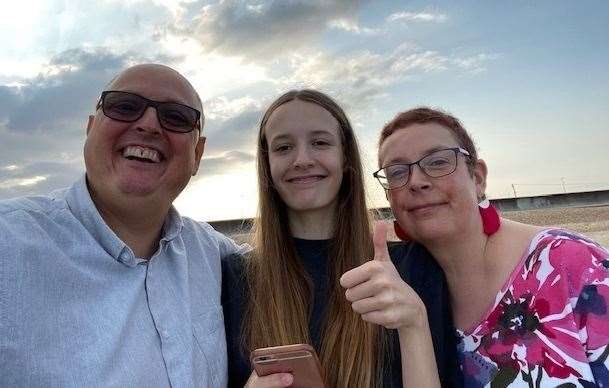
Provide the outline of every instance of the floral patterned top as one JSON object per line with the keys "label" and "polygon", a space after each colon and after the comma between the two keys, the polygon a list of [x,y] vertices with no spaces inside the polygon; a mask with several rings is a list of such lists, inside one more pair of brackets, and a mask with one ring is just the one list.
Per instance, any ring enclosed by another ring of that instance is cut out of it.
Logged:
{"label": "floral patterned top", "polygon": [[609,300],[609,251],[587,238],[564,229],[549,229],[541,232],[532,239],[530,246],[502,289],[496,296],[494,304],[479,322],[471,329],[464,332],[457,330],[459,362],[463,372],[466,387],[605,387],[609,387],[609,313],[607,307]]}

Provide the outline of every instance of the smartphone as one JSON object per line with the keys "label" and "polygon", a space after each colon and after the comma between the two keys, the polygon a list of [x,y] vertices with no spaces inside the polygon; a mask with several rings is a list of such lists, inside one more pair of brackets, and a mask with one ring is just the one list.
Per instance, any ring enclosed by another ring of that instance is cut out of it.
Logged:
{"label": "smartphone", "polygon": [[297,388],[325,388],[324,381],[322,375],[321,365],[314,349],[309,344],[296,344],[256,349],[251,353],[250,360],[254,369],[259,376],[263,376],[275,373],[283,373],[287,372],[292,374],[294,378],[292,387]]}

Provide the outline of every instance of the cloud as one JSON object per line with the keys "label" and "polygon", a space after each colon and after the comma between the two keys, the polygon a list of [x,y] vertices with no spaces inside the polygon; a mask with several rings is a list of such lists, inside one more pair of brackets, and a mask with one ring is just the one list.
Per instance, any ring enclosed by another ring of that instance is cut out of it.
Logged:
{"label": "cloud", "polygon": [[82,153],[87,117],[93,110],[100,91],[120,70],[135,62],[170,61],[169,57],[148,57],[132,52],[116,54],[106,48],[78,48],[63,51],[55,55],[46,63],[42,72],[34,77],[20,80],[16,86],[0,85],[0,160],[0,198],[35,193],[41,193],[65,186],[76,179],[83,172]]}
{"label": "cloud", "polygon": [[461,68],[466,70],[473,74],[481,73],[486,71],[486,64],[490,61],[500,58],[500,54],[492,54],[482,53],[467,57],[455,58],[452,62]]}
{"label": "cloud", "polygon": [[69,161],[64,162],[60,161],[56,162],[41,161],[39,162],[34,162],[19,166],[15,165],[5,166],[0,169],[0,198],[8,198],[26,195],[31,195],[43,193],[47,193],[58,188],[69,186],[79,176],[83,173],[83,168],[77,164]]}
{"label": "cloud", "polygon": [[398,12],[390,15],[385,19],[389,22],[403,21],[410,22],[408,21],[421,22],[429,22],[442,23],[448,20],[448,16],[444,14],[439,13],[427,12]]}
{"label": "cloud", "polygon": [[411,81],[421,77],[427,73],[437,73],[450,71],[478,73],[485,70],[485,64],[498,56],[490,54],[478,54],[471,56],[463,56],[445,55],[433,50],[423,50],[411,44],[402,44],[389,53],[378,53],[367,50],[340,56],[335,56],[319,52],[315,55],[302,56],[294,55],[291,62],[292,73],[279,80],[285,88],[302,87],[318,88],[329,92],[348,106],[356,108],[369,108],[372,102],[385,94],[386,89],[400,83]]}
{"label": "cloud", "polygon": [[[217,175],[221,175],[229,171],[243,168],[244,166],[248,166],[254,168],[253,162],[255,161],[255,155],[252,153],[240,151],[229,151],[220,155],[212,157],[206,157],[201,161],[200,175],[207,177]],[[236,182],[236,187],[239,185]]]}
{"label": "cloud", "polygon": [[211,120],[206,124],[205,135],[207,136],[206,151],[209,155],[214,155],[225,151],[250,149],[255,146],[258,127],[262,114],[262,107],[255,105],[248,105],[242,110],[224,118],[215,120]]}
{"label": "cloud", "polygon": [[187,9],[182,15],[197,14],[189,20],[182,17],[168,27],[168,32],[196,38],[206,52],[218,53],[223,55],[241,57],[248,61],[269,61],[283,54],[307,47],[321,39],[325,30],[330,27],[353,31],[364,31],[357,27],[356,14],[363,0],[297,0],[261,2],[254,5],[242,1],[226,0],[212,5],[199,2],[186,5]]}
{"label": "cloud", "polygon": [[381,33],[382,31],[378,29],[374,29],[360,26],[355,20],[347,19],[337,19],[329,22],[328,27],[352,33],[359,35],[375,35]]}
{"label": "cloud", "polygon": [[52,57],[41,73],[34,78],[22,80],[21,86],[4,88],[4,92],[0,91],[0,106],[8,104],[10,109],[0,111],[0,121],[6,121],[6,128],[11,131],[30,132],[42,131],[40,132],[54,131],[63,132],[81,128],[88,113],[92,112],[99,93],[107,82],[120,70],[137,60],[137,56],[132,53],[117,55],[104,48],[84,49],[79,48],[64,51]]}

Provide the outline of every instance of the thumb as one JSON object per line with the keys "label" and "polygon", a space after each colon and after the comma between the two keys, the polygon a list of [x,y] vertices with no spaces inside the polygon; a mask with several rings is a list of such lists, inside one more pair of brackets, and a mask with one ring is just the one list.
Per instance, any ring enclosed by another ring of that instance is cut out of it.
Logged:
{"label": "thumb", "polygon": [[388,227],[386,222],[377,222],[374,227],[373,241],[374,247],[374,259],[382,261],[390,261],[390,258],[387,245],[387,227]]}

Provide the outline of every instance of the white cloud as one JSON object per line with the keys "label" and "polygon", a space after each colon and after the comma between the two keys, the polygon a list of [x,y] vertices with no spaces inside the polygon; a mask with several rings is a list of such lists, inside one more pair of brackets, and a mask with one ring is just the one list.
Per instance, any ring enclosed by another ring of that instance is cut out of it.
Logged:
{"label": "white cloud", "polygon": [[391,52],[385,53],[377,53],[367,50],[343,56],[334,56],[321,52],[311,55],[291,55],[291,72],[279,81],[286,88],[312,87],[333,92],[349,105],[361,107],[366,105],[371,101],[385,94],[385,89],[393,85],[413,80],[422,77],[427,73],[454,71],[458,73],[465,71],[476,73],[484,71],[486,63],[497,56],[489,54],[479,54],[465,57],[461,56],[446,55],[432,50],[422,50],[410,44],[403,44]]}
{"label": "white cloud", "polygon": [[361,27],[356,21],[349,19],[337,19],[329,22],[328,27],[360,35],[373,35],[378,34],[382,31],[375,29],[365,27]]}
{"label": "white cloud", "polygon": [[213,120],[227,120],[236,116],[246,111],[257,110],[262,109],[261,101],[250,96],[246,96],[234,99],[230,99],[225,96],[220,96],[206,102],[206,116]]}
{"label": "white cloud", "polygon": [[13,171],[19,170],[21,168],[18,166],[13,164],[11,165],[7,165],[1,168],[0,169],[6,171],[12,172]]}
{"label": "white cloud", "polygon": [[481,73],[486,71],[486,64],[490,61],[497,60],[500,56],[499,54],[491,54],[481,53],[473,56],[458,58],[454,58],[452,61],[458,66],[463,69],[467,70],[473,74]]}
{"label": "white cloud", "polygon": [[224,94],[235,88],[244,89],[255,83],[269,80],[266,67],[253,63],[248,63],[237,57],[203,52],[199,43],[194,38],[166,33],[161,33],[158,44],[162,47],[162,51],[174,56],[181,56],[180,61],[173,66],[179,71],[184,74],[199,92],[206,103],[207,99],[213,96]]}
{"label": "white cloud", "polygon": [[399,12],[397,13],[393,13],[386,18],[387,22],[406,21],[425,22],[429,22],[442,23],[448,20],[448,16],[444,14],[439,13],[427,12]]}
{"label": "white cloud", "polygon": [[47,177],[38,175],[39,176],[35,176],[27,178],[11,179],[0,181],[0,189],[11,189],[17,187],[32,186],[44,181],[48,178]]}

